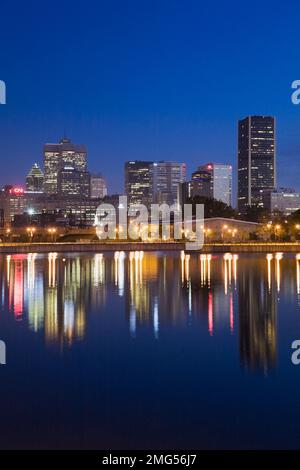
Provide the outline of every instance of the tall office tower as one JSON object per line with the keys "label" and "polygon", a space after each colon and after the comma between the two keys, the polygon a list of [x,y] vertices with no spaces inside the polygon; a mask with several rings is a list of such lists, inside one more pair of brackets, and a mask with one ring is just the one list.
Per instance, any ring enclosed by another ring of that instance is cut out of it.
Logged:
{"label": "tall office tower", "polygon": [[189,197],[201,196],[202,197],[213,198],[213,192],[212,173],[210,170],[202,169],[200,166],[196,171],[192,173],[192,180],[188,182],[189,184]]}
{"label": "tall office tower", "polygon": [[260,207],[264,207],[263,200],[265,193],[273,190],[276,186],[276,158],[275,151],[276,147],[275,130],[275,118],[270,116],[250,116],[238,122],[238,209],[240,213],[245,213],[248,207],[255,206]]}
{"label": "tall office tower", "polygon": [[[214,163],[209,163],[198,167],[198,168],[192,175],[192,181],[199,181],[199,185],[198,191],[203,187],[203,194],[198,194],[200,195],[212,198],[221,201],[230,206],[231,206],[232,202],[232,166],[230,165]],[[208,190],[208,186],[210,183],[210,190]]]}
{"label": "tall office tower", "polygon": [[75,145],[68,138],[63,138],[58,144],[46,144],[44,147],[44,192],[47,194],[58,194],[58,176],[60,171],[67,165],[68,165],[79,171],[86,172],[87,170],[87,151],[85,147],[81,145]]}
{"label": "tall office tower", "polygon": [[103,199],[108,194],[106,182],[102,174],[91,174],[90,185],[90,195],[92,199],[100,198]]}
{"label": "tall office tower", "polygon": [[125,192],[128,199],[128,204],[132,205],[135,204],[144,204],[149,208],[151,204],[152,200],[152,162],[148,161],[140,161],[129,161],[125,163]]}
{"label": "tall office tower", "polygon": [[153,163],[152,168],[152,202],[156,204],[160,204],[164,203],[170,205],[175,204],[178,200],[178,192],[179,184],[184,182],[186,178],[186,166],[184,163],[170,162],[166,162],[162,161]]}
{"label": "tall office tower", "polygon": [[89,172],[75,169],[72,165],[66,165],[58,172],[57,192],[60,197],[69,196],[81,196],[84,198],[90,198],[90,176]]}
{"label": "tall office tower", "polygon": [[44,175],[42,171],[39,166],[35,163],[32,167],[27,175],[26,180],[26,190],[29,192],[43,192]]}

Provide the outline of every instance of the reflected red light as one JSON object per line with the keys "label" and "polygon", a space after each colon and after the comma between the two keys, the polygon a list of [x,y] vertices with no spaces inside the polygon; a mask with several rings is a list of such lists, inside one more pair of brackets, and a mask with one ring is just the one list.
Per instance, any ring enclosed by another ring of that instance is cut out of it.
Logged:
{"label": "reflected red light", "polygon": [[213,301],[212,294],[210,291],[208,294],[208,330],[210,335],[212,336],[213,334],[214,323],[213,316]]}
{"label": "reflected red light", "polygon": [[230,299],[230,329],[231,333],[233,333],[234,327],[234,320],[233,303],[233,296],[231,292]]}

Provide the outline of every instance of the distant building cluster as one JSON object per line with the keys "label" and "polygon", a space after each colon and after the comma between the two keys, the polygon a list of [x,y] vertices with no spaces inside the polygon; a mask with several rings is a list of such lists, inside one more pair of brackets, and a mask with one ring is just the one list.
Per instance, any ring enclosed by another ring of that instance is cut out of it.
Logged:
{"label": "distant building cluster", "polygon": [[125,190],[129,204],[143,204],[148,207],[152,204],[165,204],[172,205],[178,202],[178,186],[186,180],[186,167],[185,163],[169,162],[162,161],[158,162],[140,161],[130,161],[125,163]]}
{"label": "distant building cluster", "polygon": [[0,210],[2,215],[0,223],[18,226],[34,223],[40,225],[55,223],[61,225],[79,225],[88,226],[93,224],[97,206],[107,195],[107,187],[105,179],[101,174],[92,174],[88,171],[87,158],[87,151],[85,146],[75,144],[65,137],[57,143],[44,145],[44,169],[42,170],[37,163],[34,163],[26,178],[25,188],[8,185],[3,188],[0,197]]}
{"label": "distant building cluster", "polygon": [[[35,162],[27,175],[25,188],[6,185],[0,194],[0,226],[13,224],[19,226],[29,223],[91,226],[94,222],[96,209],[102,201],[118,206],[118,195],[109,196],[106,181],[101,173],[90,173],[88,169],[86,146],[75,144],[65,137],[57,143],[49,143],[44,145],[44,160],[43,169]],[[151,204],[182,205],[198,198],[211,198],[233,207],[232,192],[233,171],[231,164],[210,162],[200,164],[187,179],[185,162],[170,161],[151,161],[133,160],[125,162],[125,192],[129,204],[143,204],[149,208]],[[277,188],[276,161],[276,139],[275,118],[271,116],[248,116],[238,122],[237,194],[237,210],[241,217],[246,216],[249,209],[253,207],[265,209],[270,212],[277,212],[287,216],[300,208],[300,194],[290,188]]]}
{"label": "distant building cluster", "polygon": [[201,197],[212,198],[224,202],[227,206],[232,206],[232,165],[209,163],[198,167],[196,171],[192,173],[192,180],[182,183],[179,189],[179,198],[182,203],[186,203],[190,198]]}

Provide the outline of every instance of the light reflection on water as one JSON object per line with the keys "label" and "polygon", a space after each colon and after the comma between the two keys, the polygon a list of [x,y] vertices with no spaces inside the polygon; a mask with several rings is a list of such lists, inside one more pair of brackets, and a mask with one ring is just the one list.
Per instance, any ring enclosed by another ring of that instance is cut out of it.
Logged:
{"label": "light reflection on water", "polygon": [[[1,375],[0,399],[3,405],[0,415],[0,430],[3,447],[104,448],[223,448],[297,447],[300,441],[300,413],[297,394],[290,393],[300,387],[300,369],[291,364],[291,342],[300,337],[300,256],[281,254],[239,255],[227,252],[223,255],[176,252],[155,253],[136,251],[130,253],[64,254],[54,253],[0,256],[0,337],[7,342],[7,365],[0,369]],[[49,436],[48,429],[56,430]]]}
{"label": "light reflection on water", "polygon": [[[10,255],[1,258],[1,282],[2,286],[1,309],[13,314],[17,322],[24,321],[33,332],[43,332],[46,342],[69,346],[74,342],[84,340],[91,307],[104,311],[112,296],[123,298],[123,315],[128,324],[128,333],[133,338],[137,336],[141,327],[145,324],[158,340],[160,336],[160,328],[191,325],[196,318],[206,319],[206,327],[209,335],[214,336],[216,332],[229,330],[232,335],[237,330],[241,363],[247,368],[267,370],[276,365],[277,335],[277,311],[282,288],[285,296],[300,298],[300,257],[285,257],[280,253],[249,257],[226,253],[222,255],[187,254],[183,252],[170,254],[139,252],[121,252],[79,256],[50,253],[46,256],[33,253],[26,255]],[[282,274],[283,262],[286,269]],[[203,323],[196,327],[203,328]]]}

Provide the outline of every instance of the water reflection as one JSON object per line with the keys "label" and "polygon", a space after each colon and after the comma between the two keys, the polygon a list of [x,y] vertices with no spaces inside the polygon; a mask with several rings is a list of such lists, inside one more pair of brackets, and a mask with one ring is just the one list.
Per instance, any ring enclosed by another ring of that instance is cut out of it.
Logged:
{"label": "water reflection", "polygon": [[14,316],[16,321],[26,323],[31,331],[44,335],[46,343],[70,347],[74,341],[82,341],[86,336],[87,324],[92,311],[105,315],[110,304],[118,299],[122,306],[122,317],[132,339],[146,331],[162,342],[166,331],[171,328],[194,328],[195,332],[205,330],[214,341],[225,335],[238,336],[240,362],[246,369],[267,371],[276,365],[277,347],[277,311],[280,298],[295,298],[298,303],[300,298],[300,257],[285,256],[281,253],[253,256],[239,256],[229,253],[222,255],[175,253],[146,253],[139,251],[125,253],[121,251],[111,254],[61,255],[53,252],[46,256],[36,254],[3,256],[0,260],[1,310]]}

